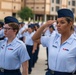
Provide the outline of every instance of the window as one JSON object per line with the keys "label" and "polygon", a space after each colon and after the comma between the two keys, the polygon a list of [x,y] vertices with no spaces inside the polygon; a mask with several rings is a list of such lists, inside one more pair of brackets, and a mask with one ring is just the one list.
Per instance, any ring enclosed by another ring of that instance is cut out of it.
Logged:
{"label": "window", "polygon": [[52,7],[52,11],[54,11],[54,7]]}
{"label": "window", "polygon": [[12,16],[15,17],[16,17],[16,13],[12,13]]}
{"label": "window", "polygon": [[76,16],[75,18],[75,23],[76,21]]}
{"label": "window", "polygon": [[54,0],[52,0],[52,3],[54,3]]}
{"label": "window", "polygon": [[41,8],[44,9],[44,7]]}
{"label": "window", "polygon": [[34,7],[32,7],[30,8],[34,9]]}
{"label": "window", "polygon": [[72,1],[72,6],[75,6],[75,1]]}
{"label": "window", "polygon": [[70,5],[70,1],[69,0],[68,5]]}
{"label": "window", "polygon": [[56,3],[59,4],[60,4],[60,0],[56,0]]}
{"label": "window", "polygon": [[72,8],[73,13],[75,13],[75,8]]}
{"label": "window", "polygon": [[56,6],[56,11],[60,10],[59,9],[59,6]]}
{"label": "window", "polygon": [[14,10],[16,8],[14,5]]}
{"label": "window", "polygon": [[39,9],[39,7],[37,7],[35,8]]}

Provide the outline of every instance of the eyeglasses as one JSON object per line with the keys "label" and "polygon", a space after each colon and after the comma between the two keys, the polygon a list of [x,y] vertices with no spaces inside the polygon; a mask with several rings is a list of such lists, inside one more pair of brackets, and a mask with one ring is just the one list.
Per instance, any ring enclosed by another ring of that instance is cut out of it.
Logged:
{"label": "eyeglasses", "polygon": [[3,27],[4,30],[9,30],[13,28],[11,28]]}

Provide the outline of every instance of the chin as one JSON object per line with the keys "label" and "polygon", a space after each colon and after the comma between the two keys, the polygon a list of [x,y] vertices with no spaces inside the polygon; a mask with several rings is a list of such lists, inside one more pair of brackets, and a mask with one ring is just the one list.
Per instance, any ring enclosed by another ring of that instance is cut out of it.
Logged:
{"label": "chin", "polygon": [[59,30],[58,33],[60,33]]}
{"label": "chin", "polygon": [[7,35],[4,36],[7,37]]}
{"label": "chin", "polygon": [[58,31],[59,34],[62,34],[60,33],[62,32]]}

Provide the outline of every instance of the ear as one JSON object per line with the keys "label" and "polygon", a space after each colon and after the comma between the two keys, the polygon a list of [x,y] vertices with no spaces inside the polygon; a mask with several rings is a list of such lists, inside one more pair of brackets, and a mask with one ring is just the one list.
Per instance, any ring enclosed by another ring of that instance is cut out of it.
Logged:
{"label": "ear", "polygon": [[14,30],[15,33],[17,33],[17,30]]}
{"label": "ear", "polygon": [[73,29],[74,31],[74,22],[71,21],[69,24],[72,31]]}
{"label": "ear", "polygon": [[71,20],[69,24],[70,26],[74,26],[72,25],[74,24]]}

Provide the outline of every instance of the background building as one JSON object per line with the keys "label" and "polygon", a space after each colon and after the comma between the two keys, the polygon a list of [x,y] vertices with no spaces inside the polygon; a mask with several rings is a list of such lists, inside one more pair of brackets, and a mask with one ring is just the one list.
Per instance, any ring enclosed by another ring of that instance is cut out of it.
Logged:
{"label": "background building", "polygon": [[67,8],[72,10],[74,14],[75,20],[76,23],[76,0],[0,0],[0,20],[3,20],[4,17],[9,15],[16,16],[17,16],[17,11],[21,9],[21,8],[26,6],[30,8],[31,8],[34,13],[34,20],[41,21],[46,21],[50,19],[54,20],[55,19],[57,18],[57,10],[61,8]]}
{"label": "background building", "polygon": [[0,20],[4,20],[2,19],[6,16],[12,16],[10,15],[15,16],[16,16],[16,12],[21,9],[22,6],[21,5],[23,0],[0,0]]}
{"label": "background building", "polygon": [[34,14],[34,19],[37,20],[45,21],[50,19],[54,19],[53,20],[57,18],[57,10],[61,8],[67,8],[72,10],[74,14],[75,18],[75,22],[76,20],[76,0],[24,0],[24,6],[27,6],[32,9],[35,15]]}

